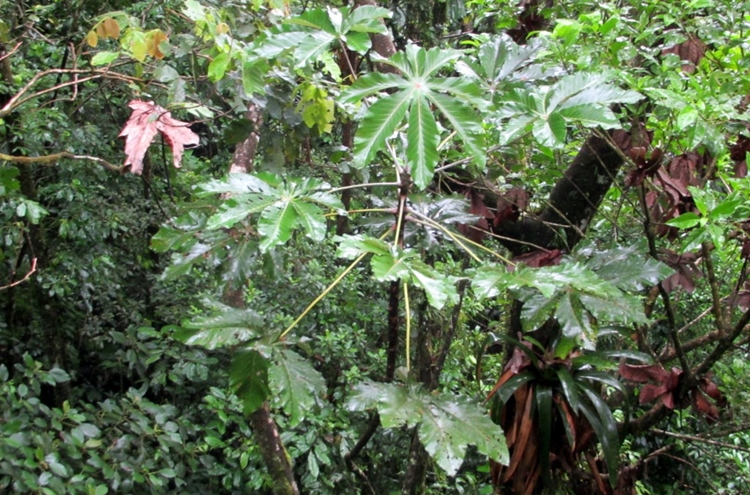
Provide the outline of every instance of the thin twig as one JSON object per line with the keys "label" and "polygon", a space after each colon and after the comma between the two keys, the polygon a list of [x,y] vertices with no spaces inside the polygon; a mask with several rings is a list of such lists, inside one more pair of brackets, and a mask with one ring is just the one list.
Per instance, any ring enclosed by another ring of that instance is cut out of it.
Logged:
{"label": "thin twig", "polygon": [[723,448],[742,451],[750,453],[750,448],[743,447],[727,443],[709,439],[704,437],[675,433],[658,429],[652,429],[651,431],[657,434],[674,438],[698,442],[721,447]]}
{"label": "thin twig", "polygon": [[11,51],[8,52],[0,58],[0,62],[1,62],[5,59],[13,55],[19,49],[22,44],[22,42],[18,42]]}

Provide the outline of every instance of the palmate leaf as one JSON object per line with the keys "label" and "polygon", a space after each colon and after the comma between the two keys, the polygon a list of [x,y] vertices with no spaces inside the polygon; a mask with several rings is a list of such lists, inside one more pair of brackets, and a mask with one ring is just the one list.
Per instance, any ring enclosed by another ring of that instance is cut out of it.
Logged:
{"label": "palmate leaf", "polygon": [[257,195],[252,196],[246,195],[242,198],[234,197],[221,205],[218,212],[207,219],[206,230],[215,230],[221,228],[230,228],[238,222],[243,220],[250,215],[261,211],[268,207],[276,202],[275,198],[270,198]]}
{"label": "palmate leaf", "polygon": [[427,83],[427,87],[432,91],[449,92],[460,99],[480,108],[485,108],[488,102],[482,96],[482,91],[477,84],[464,78],[452,77],[448,78],[432,78]]}
{"label": "palmate leaf", "polygon": [[578,73],[564,77],[551,87],[546,98],[546,109],[548,113],[558,108],[569,108],[582,105],[607,105],[615,103],[635,103],[644,97],[640,93],[628,90],[623,90],[612,85],[603,74]]}
{"label": "palmate leaf", "polygon": [[262,237],[259,247],[263,253],[274,246],[286,243],[291,237],[293,229],[297,223],[298,215],[296,210],[293,206],[291,201],[277,202],[265,209],[262,214],[258,222],[258,231]]}
{"label": "palmate leaf", "polygon": [[428,103],[424,96],[419,94],[413,104],[411,105],[407,138],[409,145],[407,149],[407,157],[411,175],[414,182],[420,189],[424,189],[431,183],[438,160],[438,154],[437,147],[439,143],[439,134],[436,122]]}
{"label": "palmate leaf", "polygon": [[553,148],[558,148],[564,144],[567,136],[567,131],[565,119],[559,112],[553,112],[544,119],[537,120],[533,123],[532,132],[534,136],[540,144]]}
{"label": "palmate leaf", "polygon": [[274,400],[289,416],[290,426],[294,428],[303,418],[304,413],[316,405],[320,396],[325,392],[325,382],[321,374],[313,368],[311,364],[293,351],[286,349],[276,349],[273,354],[272,363],[269,368],[269,385],[275,395]]}
{"label": "palmate leaf", "polygon": [[372,272],[375,279],[381,281],[395,281],[409,276],[410,272],[408,264],[408,260],[417,255],[414,253],[405,253],[403,251],[395,253],[390,252],[386,254],[373,256],[371,263]]}
{"label": "palmate leaf", "polygon": [[348,259],[353,259],[364,253],[370,253],[378,255],[386,255],[390,254],[390,247],[382,240],[362,235],[351,235],[349,236],[337,236],[333,238],[334,241],[339,242],[339,246],[336,255]]}
{"label": "palmate leaf", "polygon": [[362,5],[352,11],[347,8],[340,9],[344,15],[341,27],[341,31],[345,33],[351,31],[369,33],[385,33],[388,29],[378,20],[392,17],[392,13],[387,9],[369,5]]}
{"label": "palmate leaf", "polygon": [[249,193],[258,193],[266,195],[272,194],[273,188],[265,181],[255,175],[243,173],[233,173],[221,180],[214,180],[198,185],[198,196],[203,197],[216,194],[222,194],[241,195]]}
{"label": "palmate leaf", "polygon": [[441,274],[425,263],[418,259],[407,261],[407,266],[413,283],[424,290],[429,304],[436,309],[442,309],[447,302],[457,302],[458,296],[454,281],[445,275]]}
{"label": "palmate leaf", "polygon": [[619,247],[602,251],[596,251],[585,249],[579,251],[579,255],[589,257],[585,265],[595,271],[599,277],[610,282],[622,290],[627,291],[640,291],[647,287],[652,286],[672,275],[675,271],[663,263],[646,256],[644,248],[636,244],[631,246]]}
{"label": "palmate leaf", "polygon": [[174,337],[187,345],[197,345],[209,349],[240,344],[259,337],[265,333],[264,319],[254,311],[246,309],[237,309],[226,306],[218,306],[219,312],[210,316],[198,317],[182,323],[181,328],[176,331]]}
{"label": "palmate leaf", "polygon": [[481,121],[470,107],[458,100],[439,93],[432,92],[425,94],[428,98],[435,106],[450,122],[453,128],[460,137],[473,156],[476,164],[483,167],[486,161],[486,156],[483,149],[483,134],[484,130],[479,122]]}
{"label": "palmate leaf", "polygon": [[318,31],[309,34],[301,40],[294,52],[295,64],[296,67],[303,67],[309,63],[316,60],[319,55],[324,51],[332,41],[336,39],[334,35],[328,33],[323,31]]}
{"label": "palmate leaf", "polygon": [[579,123],[585,127],[602,127],[608,129],[621,127],[620,121],[608,107],[586,106],[574,106],[576,107],[564,108],[556,112],[567,120],[573,120]]}
{"label": "palmate leaf", "polygon": [[290,18],[284,23],[304,26],[310,28],[324,31],[333,35],[337,33],[337,30],[332,23],[329,17],[329,13],[322,9],[318,8],[308,9],[298,16]]}
{"label": "palmate leaf", "polygon": [[391,384],[377,384],[382,386],[378,395],[377,406],[383,428],[393,428],[405,425],[410,427],[416,425],[421,418],[424,405],[417,394],[411,393],[408,387]]}
{"label": "palmate leaf", "polygon": [[497,462],[508,465],[509,455],[502,430],[487,416],[486,412],[476,404],[458,397],[443,394],[436,397],[432,397],[422,416],[422,423],[419,428],[418,435],[425,449],[446,472],[450,476],[454,476],[460,467],[469,444],[475,444],[478,450]]}
{"label": "palmate leaf", "polygon": [[377,409],[384,427],[412,426],[420,422],[418,435],[426,450],[449,475],[455,475],[462,462],[469,444],[476,445],[477,449],[498,462],[505,464],[509,463],[509,456],[503,432],[487,415],[485,410],[477,404],[460,397],[446,394],[436,395],[430,394],[418,386],[406,386],[365,382],[356,386],[346,406],[351,410]]}
{"label": "palmate leaf", "polygon": [[305,230],[308,237],[317,242],[322,241],[325,237],[327,229],[324,213],[319,207],[313,204],[300,201],[293,201],[292,205],[297,214],[297,221]]}
{"label": "palmate leaf", "polygon": [[353,165],[358,168],[368,165],[377,152],[385,147],[386,139],[391,136],[404,117],[411,102],[413,90],[403,90],[383,98],[374,103],[368,110],[358,129],[354,142],[354,156]]}
{"label": "palmate leaf", "polygon": [[367,74],[361,77],[344,91],[342,93],[340,99],[342,103],[353,103],[373,94],[392,88],[404,88],[408,86],[408,81],[401,76],[394,74],[376,72]]}

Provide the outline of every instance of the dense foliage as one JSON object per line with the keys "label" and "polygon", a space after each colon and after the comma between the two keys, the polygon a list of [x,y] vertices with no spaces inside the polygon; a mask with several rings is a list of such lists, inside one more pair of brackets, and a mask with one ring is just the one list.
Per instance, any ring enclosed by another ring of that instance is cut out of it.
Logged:
{"label": "dense foliage", "polygon": [[714,0],[631,2],[450,0],[400,1],[189,0],[0,2],[0,308],[0,492],[6,493],[321,493],[462,493],[737,494],[750,492],[749,326],[750,190],[747,183],[750,3]]}

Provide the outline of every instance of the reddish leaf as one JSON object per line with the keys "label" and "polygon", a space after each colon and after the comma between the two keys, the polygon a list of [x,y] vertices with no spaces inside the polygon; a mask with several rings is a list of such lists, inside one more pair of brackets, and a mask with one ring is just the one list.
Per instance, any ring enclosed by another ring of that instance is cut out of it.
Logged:
{"label": "reddish leaf", "polygon": [[169,112],[161,107],[156,105],[152,102],[133,100],[127,105],[134,111],[118,137],[126,137],[125,152],[127,156],[125,164],[133,174],[141,175],[143,167],[143,160],[147,150],[157,133],[161,133],[165,141],[172,149],[174,167],[179,168],[184,148],[188,146],[196,146],[199,142],[199,136],[188,128],[189,124],[172,118]]}
{"label": "reddish leaf", "polygon": [[523,263],[530,267],[537,268],[541,267],[558,265],[561,261],[562,257],[562,251],[556,249],[548,251],[543,251],[539,250],[514,257],[513,260],[514,263]]}
{"label": "reddish leaf", "polygon": [[704,56],[706,51],[706,45],[700,40],[696,38],[691,38],[679,44],[662,50],[662,54],[675,54],[683,61],[682,70],[687,73],[692,73],[696,70],[696,66]]}
{"label": "reddish leaf", "polygon": [[639,395],[639,403],[643,404],[651,402],[662,396],[663,394],[667,393],[667,389],[665,385],[660,385],[646,384],[641,387]]}
{"label": "reddish leaf", "polygon": [[661,283],[667,293],[671,293],[675,288],[680,287],[688,293],[692,293],[695,288],[695,280],[700,278],[704,275],[696,265],[699,258],[695,253],[686,253],[679,255],[671,251],[665,251],[660,256],[660,260],[676,271]]}
{"label": "reddish leaf", "polygon": [[700,390],[693,390],[693,407],[699,412],[706,416],[707,420],[715,422],[719,419],[719,412],[717,407],[713,404],[708,401],[704,395]]}
{"label": "reddish leaf", "polygon": [[518,188],[513,188],[498,197],[497,206],[497,212],[494,218],[494,226],[496,227],[507,221],[516,221],[520,216],[521,211],[527,207],[529,202],[529,194],[525,190]]}
{"label": "reddish leaf", "polygon": [[702,390],[710,397],[718,402],[723,401],[723,397],[717,385],[713,381],[708,378],[703,378],[700,385]]}
{"label": "reddish leaf", "polygon": [[619,367],[619,372],[621,376],[627,380],[639,383],[645,383],[649,381],[653,381],[663,383],[669,378],[669,374],[660,364],[646,365],[634,365],[623,363],[621,363]]}
{"label": "reddish leaf", "polygon": [[463,193],[470,201],[469,213],[482,217],[473,226],[477,228],[471,228],[463,223],[458,226],[459,231],[473,241],[479,243],[483,240],[485,233],[489,228],[489,220],[494,219],[494,214],[487,207],[484,202],[484,196],[473,188],[470,187]]}

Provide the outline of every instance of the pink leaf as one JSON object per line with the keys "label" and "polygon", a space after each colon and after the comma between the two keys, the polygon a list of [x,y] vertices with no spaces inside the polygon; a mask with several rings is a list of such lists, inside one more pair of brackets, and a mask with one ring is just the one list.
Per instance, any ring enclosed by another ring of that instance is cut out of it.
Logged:
{"label": "pink leaf", "polygon": [[172,118],[168,111],[152,102],[146,102],[138,100],[132,100],[128,106],[134,111],[118,137],[126,137],[125,151],[126,157],[125,165],[133,174],[140,175],[143,169],[143,161],[147,150],[157,133],[161,133],[165,142],[172,148],[174,167],[179,168],[185,146],[196,146],[199,142],[199,136],[188,128],[189,124]]}

